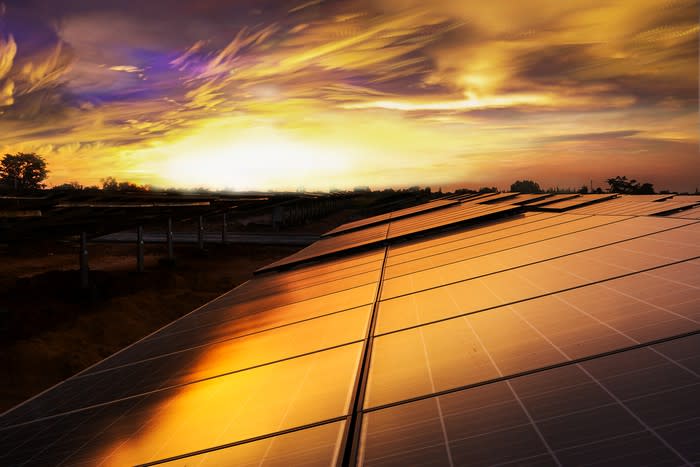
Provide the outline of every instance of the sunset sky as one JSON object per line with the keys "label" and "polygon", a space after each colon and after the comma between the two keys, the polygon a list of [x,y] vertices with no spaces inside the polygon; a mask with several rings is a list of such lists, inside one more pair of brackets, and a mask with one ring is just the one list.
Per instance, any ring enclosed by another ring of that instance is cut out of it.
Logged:
{"label": "sunset sky", "polygon": [[532,178],[545,187],[605,186],[604,180],[619,174],[654,183],[656,189],[694,191],[700,184],[698,97],[698,4],[697,0],[485,1],[449,0],[98,0],[0,0],[0,154],[33,151],[47,157],[51,185],[74,180],[93,185],[106,176],[164,187],[206,187],[239,189],[315,189],[428,185],[437,188],[495,186],[506,190],[515,179]]}

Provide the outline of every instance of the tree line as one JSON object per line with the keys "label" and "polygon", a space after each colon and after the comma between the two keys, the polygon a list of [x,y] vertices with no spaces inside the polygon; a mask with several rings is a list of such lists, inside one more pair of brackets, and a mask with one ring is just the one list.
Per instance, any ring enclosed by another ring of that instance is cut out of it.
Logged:
{"label": "tree line", "polygon": [[[46,188],[45,181],[49,173],[45,159],[36,153],[27,153],[19,152],[15,154],[5,154],[0,163],[0,187],[12,191],[40,190]],[[56,190],[93,190],[116,191],[150,191],[151,187],[147,185],[139,185],[126,181],[120,182],[112,176],[101,179],[101,186],[84,186],[76,181],[68,182],[52,188]]]}
{"label": "tree line", "polygon": [[[640,183],[633,179],[629,179],[625,176],[618,176],[607,179],[606,182],[609,186],[606,191],[610,193],[630,194],[634,195],[641,194],[655,194],[654,188],[652,183]],[[524,193],[534,193],[559,192],[562,190],[554,189],[542,190],[539,184],[532,180],[518,180],[510,186],[510,191]],[[599,187],[594,190],[589,190],[588,186],[584,185],[576,192],[583,194],[592,193],[603,193],[604,191]]]}
{"label": "tree line", "polygon": [[[45,159],[38,154],[19,152],[15,154],[6,154],[0,162],[0,186],[7,190],[16,191],[36,190],[45,188],[44,182],[49,173]],[[101,179],[101,186],[93,186],[85,187],[78,182],[68,182],[53,188],[60,190],[83,190],[128,191],[150,191],[151,187],[147,185],[139,185],[126,181],[120,182],[112,176]],[[653,183],[641,183],[634,179],[629,179],[625,176],[617,176],[605,180],[609,186],[606,191],[611,193],[630,194],[655,194]],[[529,193],[561,192],[563,190],[550,188],[544,191],[538,183],[532,180],[516,180],[510,187],[511,192]],[[475,193],[485,193],[498,191],[496,187],[483,187],[478,190],[461,189],[455,190],[456,194]],[[584,185],[576,192],[584,194],[589,193],[588,186]],[[423,191],[418,187],[411,187],[405,191]],[[603,189],[599,188],[589,191],[595,193],[603,193]],[[430,189],[426,188],[428,194]],[[365,187],[368,192],[369,187]]]}

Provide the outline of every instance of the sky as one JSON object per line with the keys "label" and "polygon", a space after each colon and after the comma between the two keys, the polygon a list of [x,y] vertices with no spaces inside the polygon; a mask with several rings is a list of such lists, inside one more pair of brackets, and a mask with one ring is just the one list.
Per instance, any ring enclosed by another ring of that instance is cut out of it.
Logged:
{"label": "sky", "polygon": [[506,190],[515,179],[533,179],[544,187],[603,186],[607,178],[622,175],[653,184],[657,190],[695,191],[700,185],[700,155],[698,108],[698,2],[694,0],[481,1],[461,0],[0,0],[0,154],[22,151],[42,154],[49,164],[49,186],[74,181],[91,186],[106,177],[163,187],[201,187],[242,190],[327,190],[331,188],[431,186],[444,188],[494,186]]}

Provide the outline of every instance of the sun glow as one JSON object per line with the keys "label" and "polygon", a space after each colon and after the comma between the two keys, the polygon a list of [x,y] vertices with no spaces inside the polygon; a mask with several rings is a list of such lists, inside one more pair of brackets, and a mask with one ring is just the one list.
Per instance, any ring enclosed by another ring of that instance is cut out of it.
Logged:
{"label": "sun glow", "polygon": [[302,186],[308,187],[325,186],[322,180],[326,176],[341,173],[349,169],[351,157],[346,151],[324,147],[321,143],[303,140],[284,131],[270,126],[261,126],[235,131],[217,124],[215,128],[206,128],[178,142],[159,147],[157,151],[172,156],[161,159],[160,172],[164,184],[182,187],[197,187],[202,186],[240,190],[251,190],[266,187],[278,189],[292,189]]}

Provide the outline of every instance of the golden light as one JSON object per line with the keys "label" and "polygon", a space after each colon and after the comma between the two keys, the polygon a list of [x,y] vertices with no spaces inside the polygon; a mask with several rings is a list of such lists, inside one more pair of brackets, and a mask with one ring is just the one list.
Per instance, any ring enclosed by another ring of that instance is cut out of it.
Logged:
{"label": "golden light", "polygon": [[300,186],[325,186],[322,180],[329,175],[338,174],[351,168],[349,150],[325,147],[320,143],[304,140],[284,130],[267,125],[256,126],[236,130],[218,123],[204,128],[181,140],[158,147],[155,151],[171,156],[161,158],[159,170],[163,183],[170,186],[187,187],[203,186],[241,190],[252,190],[267,187],[274,189],[294,189]]}

